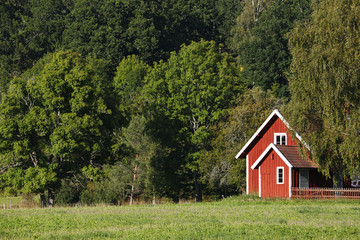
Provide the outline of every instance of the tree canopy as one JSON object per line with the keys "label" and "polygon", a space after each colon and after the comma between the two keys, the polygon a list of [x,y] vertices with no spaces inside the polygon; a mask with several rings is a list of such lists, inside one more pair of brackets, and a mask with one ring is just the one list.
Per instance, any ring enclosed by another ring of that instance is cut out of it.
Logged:
{"label": "tree canopy", "polygon": [[198,168],[199,153],[208,143],[210,135],[210,126],[227,116],[229,109],[235,101],[237,96],[243,91],[244,85],[239,76],[240,72],[240,68],[236,66],[234,60],[226,53],[219,53],[219,49],[216,45],[214,41],[200,41],[183,47],[178,53],[173,52],[167,62],[161,62],[155,65],[153,69],[146,78],[145,95],[147,101],[156,108],[171,119],[177,119],[183,124],[179,130],[188,138],[184,140],[189,142],[191,147],[188,154],[188,161],[187,166],[197,174]]}
{"label": "tree canopy", "polygon": [[234,160],[235,152],[257,128],[270,110],[281,106],[294,129],[301,135],[311,149],[314,159],[326,173],[329,169],[336,174],[357,174],[359,169],[359,95],[359,0],[319,0],[218,0],[161,0],[150,1],[138,0],[13,0],[0,2],[0,194],[20,194],[24,193],[56,195],[61,203],[81,202],[85,204],[98,203],[102,201],[117,204],[129,201],[129,197],[146,200],[162,197],[178,202],[181,198],[201,200],[202,192],[209,197],[219,197],[242,192],[244,181],[245,160]]}
{"label": "tree canopy", "polygon": [[294,127],[302,136],[311,149],[313,159],[319,163],[323,170],[327,172],[330,170],[354,174],[359,170],[359,126],[360,96],[359,92],[360,74],[359,64],[360,60],[358,51],[360,47],[359,22],[360,10],[358,1],[331,0],[312,3],[314,10],[310,22],[298,26],[290,33],[290,47],[293,57],[291,68],[290,89],[292,96],[288,111],[291,118],[291,122]]}
{"label": "tree canopy", "polygon": [[[287,33],[294,27],[297,21],[303,21],[307,19],[311,12],[310,4],[310,0],[277,0],[270,3],[259,1],[259,6],[265,5],[262,7],[257,7],[257,12],[253,18],[248,18],[244,16],[240,18],[236,29],[240,31],[242,39],[235,38],[237,41],[237,50],[239,54],[240,63],[244,66],[243,74],[249,85],[261,87],[264,90],[272,89],[279,97],[288,97],[288,92],[287,88],[288,84],[287,76],[291,61],[291,57],[288,45]],[[252,21],[247,24],[243,22],[250,20]],[[243,27],[247,25],[250,25],[245,29]],[[266,10],[263,9],[267,6]]]}
{"label": "tree canopy", "polygon": [[[41,192],[54,186],[59,179],[76,174],[83,166],[100,164],[107,160],[107,148],[109,119],[112,112],[108,100],[109,91],[107,81],[106,69],[103,61],[92,58],[82,58],[79,54],[66,51],[48,55],[27,72],[11,81],[8,92],[3,99],[0,110],[1,167],[5,178],[16,173],[17,177],[12,180],[20,182],[16,185],[8,184],[12,191],[27,191],[30,183],[33,187],[32,191]],[[32,180],[41,179],[37,185]]]}

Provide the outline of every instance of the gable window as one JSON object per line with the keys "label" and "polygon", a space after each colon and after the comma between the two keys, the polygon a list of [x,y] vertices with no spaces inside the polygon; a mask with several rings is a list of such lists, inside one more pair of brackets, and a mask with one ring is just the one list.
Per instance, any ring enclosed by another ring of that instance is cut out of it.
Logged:
{"label": "gable window", "polygon": [[287,138],[286,133],[275,133],[274,136],[274,144],[281,145],[287,145]]}
{"label": "gable window", "polygon": [[284,167],[277,167],[277,184],[284,184]]}

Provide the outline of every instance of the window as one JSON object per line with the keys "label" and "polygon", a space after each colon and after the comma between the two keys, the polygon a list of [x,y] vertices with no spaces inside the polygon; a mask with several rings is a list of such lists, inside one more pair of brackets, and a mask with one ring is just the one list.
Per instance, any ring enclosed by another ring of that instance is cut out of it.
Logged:
{"label": "window", "polygon": [[300,179],[299,184],[300,188],[309,188],[309,169],[300,169],[299,172],[300,176],[299,177],[299,181]]}
{"label": "window", "polygon": [[274,136],[274,143],[278,145],[285,145],[287,144],[286,141],[287,140],[286,133],[275,133]]}
{"label": "window", "polygon": [[277,184],[284,184],[284,167],[277,167]]}

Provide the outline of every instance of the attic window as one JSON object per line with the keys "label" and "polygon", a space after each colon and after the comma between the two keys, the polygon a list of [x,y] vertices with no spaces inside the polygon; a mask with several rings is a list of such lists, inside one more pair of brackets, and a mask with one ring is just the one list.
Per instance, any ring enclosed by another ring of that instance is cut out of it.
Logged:
{"label": "attic window", "polygon": [[277,167],[277,184],[284,184],[284,167]]}
{"label": "attic window", "polygon": [[287,138],[286,133],[275,133],[274,136],[274,143],[278,145],[287,145]]}

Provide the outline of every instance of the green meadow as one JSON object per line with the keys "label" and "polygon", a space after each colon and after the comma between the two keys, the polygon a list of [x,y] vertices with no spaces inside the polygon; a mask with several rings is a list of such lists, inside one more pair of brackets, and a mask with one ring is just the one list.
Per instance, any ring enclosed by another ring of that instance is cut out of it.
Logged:
{"label": "green meadow", "polygon": [[76,207],[36,208],[17,208],[0,210],[0,239],[305,239],[360,239],[360,208],[359,201],[317,201],[268,199],[266,200],[243,196],[228,198],[217,202],[150,205],[116,206]]}

